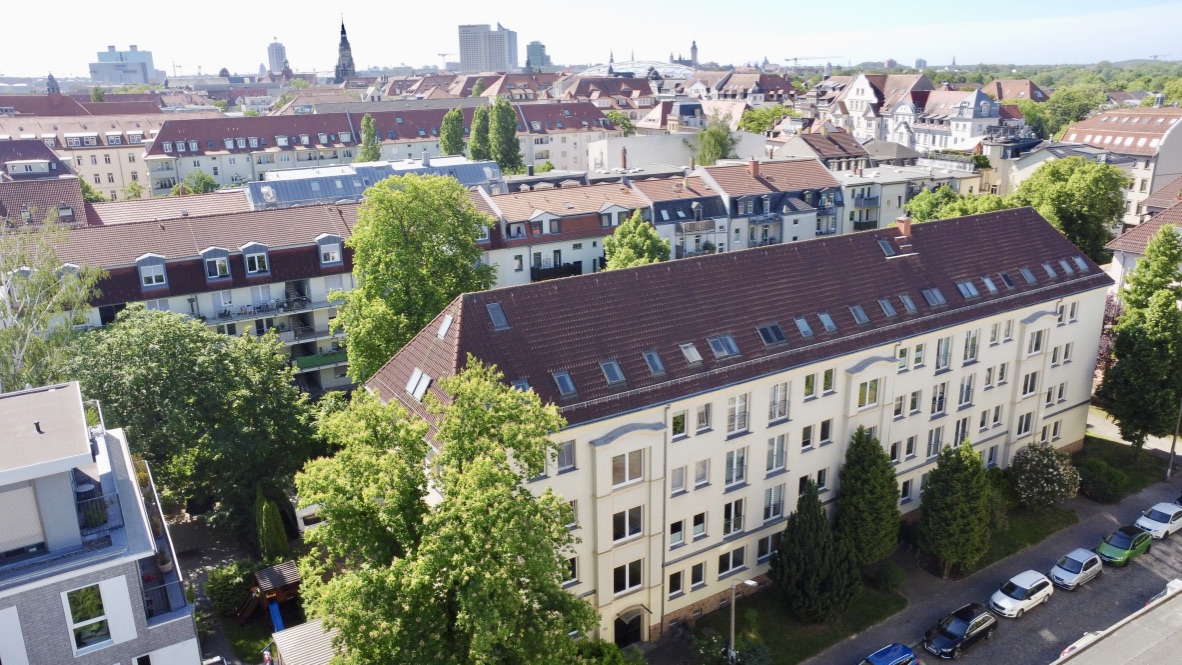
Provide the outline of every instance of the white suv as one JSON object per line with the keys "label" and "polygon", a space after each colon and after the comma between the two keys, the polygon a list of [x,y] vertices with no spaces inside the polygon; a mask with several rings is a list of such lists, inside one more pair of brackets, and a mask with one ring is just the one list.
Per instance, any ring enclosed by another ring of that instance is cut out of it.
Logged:
{"label": "white suv", "polygon": [[994,593],[990,601],[990,607],[1000,615],[1011,618],[1019,618],[1028,610],[1039,604],[1047,602],[1053,593],[1053,588],[1049,579],[1042,574],[1032,570],[1028,570],[1014,577],[1002,585],[998,591]]}

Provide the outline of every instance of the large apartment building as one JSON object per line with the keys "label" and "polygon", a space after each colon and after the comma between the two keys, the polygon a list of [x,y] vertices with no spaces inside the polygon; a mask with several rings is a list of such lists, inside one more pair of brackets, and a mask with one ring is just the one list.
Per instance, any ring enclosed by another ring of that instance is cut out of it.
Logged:
{"label": "large apartment building", "polygon": [[0,661],[7,665],[39,665],[47,663],[162,665],[198,665],[201,661],[192,610],[148,469],[135,467],[123,430],[105,430],[101,423],[88,427],[85,405],[77,382],[0,394],[0,417],[5,433],[0,442],[0,580]]}
{"label": "large apartment building", "polygon": [[557,405],[568,426],[554,435],[562,450],[532,488],[553,490],[571,502],[578,544],[571,550],[566,588],[598,608],[600,636],[621,644],[655,639],[670,627],[726,604],[733,582],[764,577],[782,531],[800,487],[810,479],[820,485],[825,504],[834,502],[848,439],[858,426],[868,427],[896,463],[902,511],[914,511],[941,446],[969,442],[990,466],[1006,466],[1019,449],[1037,440],[1071,450],[1083,437],[1108,276],[1031,209],[1021,209],[738,251],[460,296],[367,383],[379,395],[426,417],[422,396],[458,371],[469,353],[503,372],[505,381]]}

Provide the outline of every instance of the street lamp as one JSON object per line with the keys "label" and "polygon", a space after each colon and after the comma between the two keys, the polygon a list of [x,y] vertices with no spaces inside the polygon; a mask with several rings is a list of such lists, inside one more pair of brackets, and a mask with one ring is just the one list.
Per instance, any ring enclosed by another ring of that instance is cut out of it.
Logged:
{"label": "street lamp", "polygon": [[735,590],[738,584],[742,584],[751,587],[755,587],[759,584],[753,580],[734,580],[731,585],[730,630],[730,637],[728,645],[728,662],[733,665],[736,659],[735,640],[735,611],[736,597]]}

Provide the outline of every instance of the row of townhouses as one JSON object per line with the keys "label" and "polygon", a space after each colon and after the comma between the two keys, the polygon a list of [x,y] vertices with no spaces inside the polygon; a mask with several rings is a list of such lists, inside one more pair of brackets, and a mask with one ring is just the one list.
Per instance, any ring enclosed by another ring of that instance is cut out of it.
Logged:
{"label": "row of townhouses", "polygon": [[468,355],[499,368],[506,382],[556,405],[569,425],[553,435],[561,450],[532,488],[553,490],[571,503],[577,544],[569,553],[566,588],[599,609],[599,635],[622,645],[656,638],[673,626],[725,605],[734,582],[763,577],[800,488],[812,480],[829,506],[840,489],[838,473],[853,429],[866,426],[896,465],[901,510],[914,511],[942,445],[972,445],[990,466],[1006,466],[1018,450],[1035,441],[1070,450],[1083,440],[1108,276],[1030,208],[942,221],[790,243],[461,295],[366,384],[381,397],[428,418],[422,399],[457,371]]}

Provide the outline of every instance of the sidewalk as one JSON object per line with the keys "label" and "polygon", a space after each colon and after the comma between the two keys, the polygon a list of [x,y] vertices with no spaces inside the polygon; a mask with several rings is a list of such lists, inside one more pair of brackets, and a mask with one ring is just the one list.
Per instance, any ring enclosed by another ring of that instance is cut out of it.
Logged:
{"label": "sidewalk", "polygon": [[[1088,433],[1097,436],[1117,441],[1122,440],[1118,427],[1107,415],[1103,410],[1095,406],[1090,406],[1087,423]],[[1144,450],[1148,451],[1153,450],[1168,455],[1171,447],[1172,436],[1165,437],[1149,437],[1146,442]],[[1176,454],[1182,453],[1182,443],[1179,444]]]}

